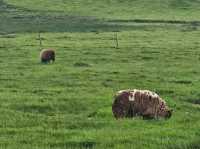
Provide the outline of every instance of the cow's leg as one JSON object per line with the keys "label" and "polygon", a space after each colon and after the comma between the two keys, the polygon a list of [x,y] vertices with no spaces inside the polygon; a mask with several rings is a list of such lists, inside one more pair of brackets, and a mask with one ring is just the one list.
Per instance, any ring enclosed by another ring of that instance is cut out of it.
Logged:
{"label": "cow's leg", "polygon": [[146,119],[151,119],[155,118],[155,116],[150,109],[146,109],[142,114],[143,118]]}
{"label": "cow's leg", "polygon": [[41,59],[41,63],[46,64],[47,62],[47,60],[43,59]]}

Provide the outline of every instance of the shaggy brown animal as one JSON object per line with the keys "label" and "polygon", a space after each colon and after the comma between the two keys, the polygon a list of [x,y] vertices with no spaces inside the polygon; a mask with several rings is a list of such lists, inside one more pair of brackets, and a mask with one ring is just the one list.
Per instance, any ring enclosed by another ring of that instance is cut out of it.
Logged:
{"label": "shaggy brown animal", "polygon": [[48,63],[52,61],[54,62],[55,60],[55,51],[51,49],[43,49],[40,54],[41,62],[44,63]]}
{"label": "shaggy brown animal", "polygon": [[112,104],[112,109],[113,113],[116,118],[130,117],[137,116],[143,116],[143,118],[157,118],[162,117],[167,118],[171,117],[172,111],[173,110],[170,110],[166,104],[166,102],[155,93],[147,90],[139,90],[136,89],[132,90],[123,90],[116,93],[115,98],[113,105]]}

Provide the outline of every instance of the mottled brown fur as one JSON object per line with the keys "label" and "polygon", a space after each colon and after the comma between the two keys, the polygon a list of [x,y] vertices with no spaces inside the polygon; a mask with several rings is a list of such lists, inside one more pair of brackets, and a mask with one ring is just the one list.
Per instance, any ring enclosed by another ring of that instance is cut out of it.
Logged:
{"label": "mottled brown fur", "polygon": [[41,62],[44,63],[48,63],[52,61],[54,62],[55,60],[55,51],[51,49],[43,49],[40,54]]}
{"label": "mottled brown fur", "polygon": [[129,117],[137,116],[142,116],[145,118],[156,118],[163,117],[167,118],[171,116],[171,111],[167,105],[166,104],[164,100],[155,93],[147,90],[138,90],[134,89],[136,90],[128,90],[120,91],[116,94],[114,102],[112,107],[113,113],[116,118]]}

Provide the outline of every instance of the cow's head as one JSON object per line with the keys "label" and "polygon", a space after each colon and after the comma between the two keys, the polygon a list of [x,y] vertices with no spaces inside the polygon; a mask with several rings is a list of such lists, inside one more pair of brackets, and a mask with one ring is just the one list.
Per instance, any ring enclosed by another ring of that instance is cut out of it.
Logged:
{"label": "cow's head", "polygon": [[168,109],[170,108],[163,102],[161,102],[159,109],[158,115],[159,117],[170,118],[172,114],[173,110],[172,109]]}
{"label": "cow's head", "polygon": [[168,110],[166,115],[165,118],[170,118],[172,115],[173,110],[171,109],[169,110]]}

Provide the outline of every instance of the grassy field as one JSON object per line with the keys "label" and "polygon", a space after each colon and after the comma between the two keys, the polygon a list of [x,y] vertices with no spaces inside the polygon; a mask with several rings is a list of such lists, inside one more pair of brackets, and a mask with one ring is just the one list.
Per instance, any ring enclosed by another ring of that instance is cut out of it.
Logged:
{"label": "grassy field", "polygon": [[14,5],[20,8],[24,8],[28,10],[40,11],[47,12],[56,12],[68,15],[89,16],[94,16],[99,18],[103,18],[116,19],[116,18],[124,20],[125,19],[150,19],[175,20],[173,19],[180,20],[196,20],[200,19],[199,12],[200,14],[199,4],[200,6],[200,0],[164,0],[166,1],[160,0],[103,0],[99,1],[95,0],[69,0],[71,1],[63,0],[53,0],[49,1],[45,0],[33,0],[35,1],[29,0],[24,1],[12,0],[3,0],[9,4]]}
{"label": "grassy field", "polygon": [[[159,0],[128,0],[124,1],[116,0],[104,0],[100,1],[88,0],[54,0],[50,1],[44,0],[25,1],[9,0],[0,0],[0,122],[0,148],[5,149],[68,149],[72,148],[105,149],[200,149],[200,143],[200,68],[200,40],[199,11],[200,1],[178,0],[167,0],[163,2]],[[167,120],[144,120],[139,117],[131,119],[114,120],[111,108],[115,91],[129,88],[149,89],[156,92],[167,101],[168,105],[174,110],[172,117]],[[38,31],[41,32],[43,48],[56,48],[56,63],[47,65],[40,63],[39,54],[41,49],[39,45]],[[119,46],[117,49],[115,37],[117,31]]]}

